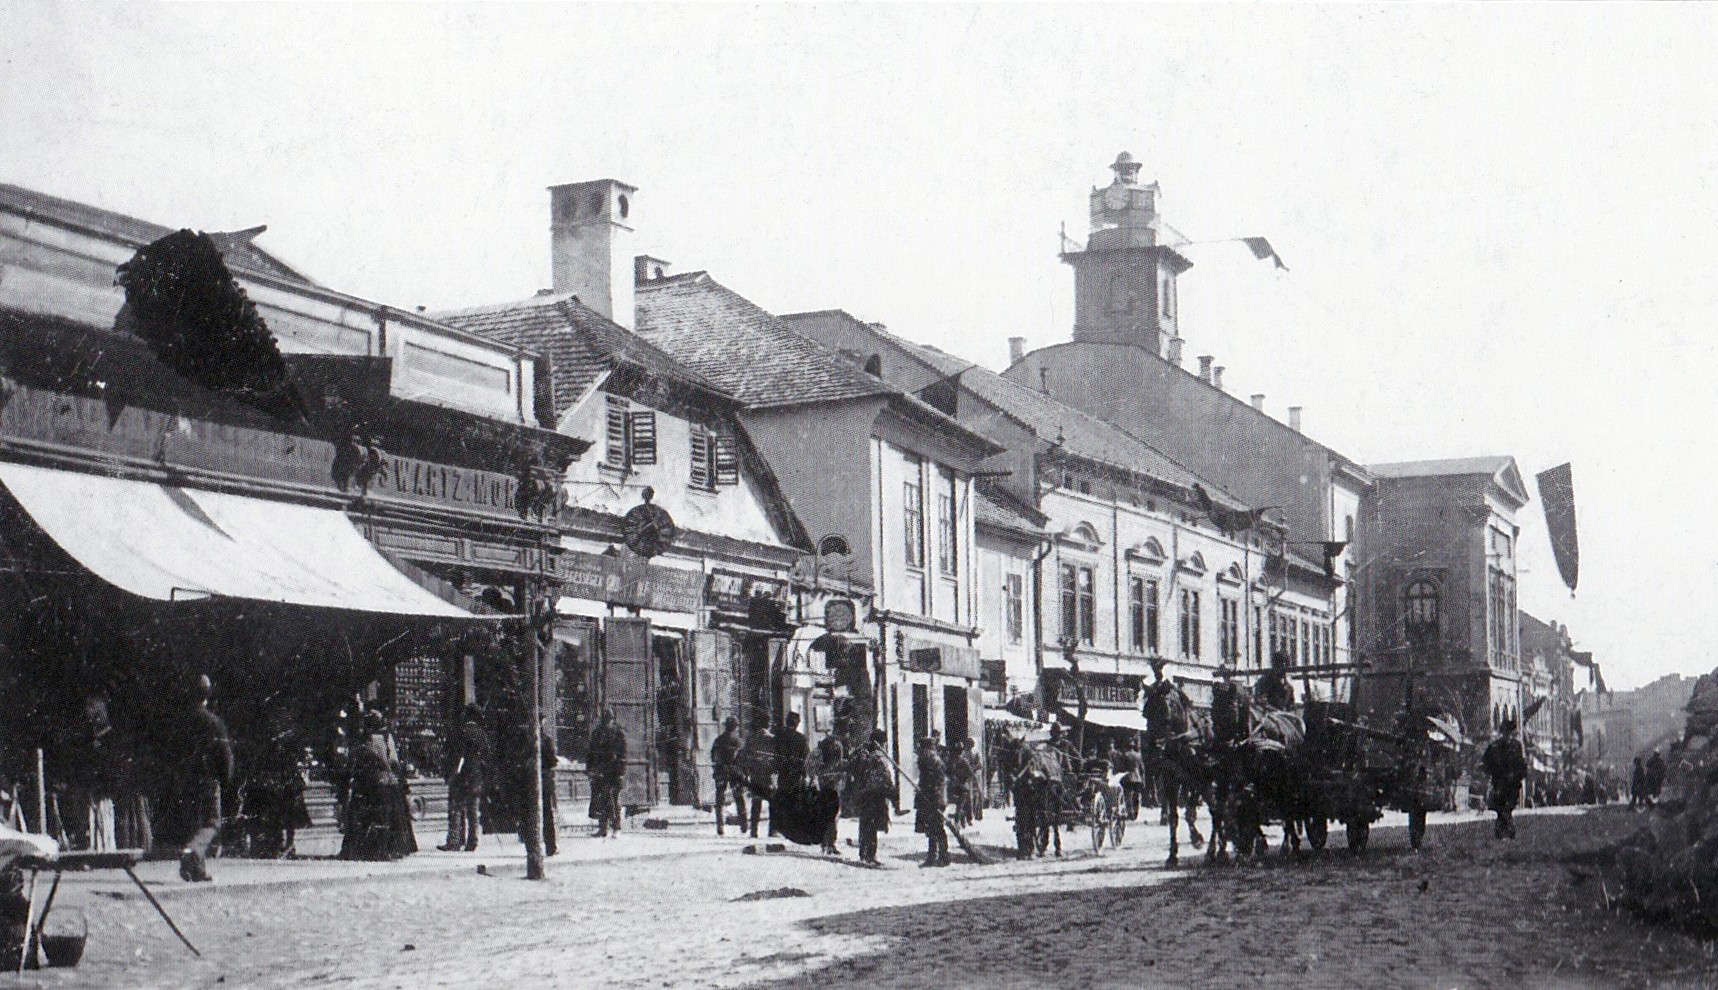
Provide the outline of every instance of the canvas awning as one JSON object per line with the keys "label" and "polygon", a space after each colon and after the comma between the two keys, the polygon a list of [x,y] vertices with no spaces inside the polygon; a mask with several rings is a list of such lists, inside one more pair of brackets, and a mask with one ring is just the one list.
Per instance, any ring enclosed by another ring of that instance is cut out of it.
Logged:
{"label": "canvas awning", "polygon": [[91,573],[129,593],[160,601],[188,601],[220,597],[401,615],[476,618],[419,586],[387,562],[341,511],[126,479],[0,462],[0,480],[46,534]]}
{"label": "canvas awning", "polygon": [[[1142,713],[1131,709],[1102,708],[1088,707],[1085,720],[1088,724],[1113,728],[1141,731],[1147,730],[1147,723]],[[1071,720],[1078,720],[1077,709],[1071,709],[1064,705],[1060,710]]]}

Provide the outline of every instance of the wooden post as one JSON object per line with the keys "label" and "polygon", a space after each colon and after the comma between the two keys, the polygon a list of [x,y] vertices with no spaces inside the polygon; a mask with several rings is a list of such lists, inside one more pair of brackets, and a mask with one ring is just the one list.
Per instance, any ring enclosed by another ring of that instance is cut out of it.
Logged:
{"label": "wooden post", "polygon": [[36,762],[37,788],[37,829],[39,834],[47,835],[49,832],[46,814],[45,760],[43,749],[35,749]]}
{"label": "wooden post", "polygon": [[541,771],[542,744],[541,731],[541,669],[543,653],[538,624],[544,618],[538,587],[533,584],[526,587],[529,594],[525,610],[527,620],[525,632],[528,642],[527,654],[530,670],[527,680],[530,697],[528,712],[530,727],[529,765],[527,780],[528,807],[525,815],[526,879],[541,880],[545,878],[543,799]]}

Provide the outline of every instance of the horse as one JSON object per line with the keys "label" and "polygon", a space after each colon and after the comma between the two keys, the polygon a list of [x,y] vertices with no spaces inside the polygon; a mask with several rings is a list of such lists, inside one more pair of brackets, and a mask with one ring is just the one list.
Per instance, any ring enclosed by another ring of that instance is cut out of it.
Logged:
{"label": "horse", "polygon": [[1019,768],[1009,783],[1015,810],[1015,828],[1018,856],[1023,859],[1044,855],[1053,840],[1056,856],[1062,856],[1060,834],[1057,823],[1062,795],[1062,760],[1054,750],[1023,747],[1020,755]]}
{"label": "horse", "polygon": [[[1147,697],[1143,712],[1147,722],[1147,739],[1144,757],[1148,771],[1157,784],[1160,806],[1166,814],[1170,831],[1170,846],[1166,866],[1176,866],[1179,861],[1179,812],[1185,803],[1185,818],[1195,849],[1206,844],[1196,825],[1198,805],[1203,801],[1211,808],[1214,840],[1222,835],[1219,805],[1211,799],[1212,766],[1206,755],[1211,741],[1210,724],[1198,715],[1183,693],[1168,682],[1160,681]],[[1207,856],[1216,857],[1218,842],[1213,840]]]}
{"label": "horse", "polygon": [[1228,816],[1234,827],[1235,845],[1239,855],[1263,854],[1265,845],[1261,827],[1270,820],[1281,820],[1283,828],[1282,852],[1300,852],[1303,828],[1314,839],[1324,824],[1321,810],[1317,806],[1301,756],[1305,737],[1305,724],[1296,713],[1251,707],[1247,734],[1230,749],[1230,758],[1225,761]]}

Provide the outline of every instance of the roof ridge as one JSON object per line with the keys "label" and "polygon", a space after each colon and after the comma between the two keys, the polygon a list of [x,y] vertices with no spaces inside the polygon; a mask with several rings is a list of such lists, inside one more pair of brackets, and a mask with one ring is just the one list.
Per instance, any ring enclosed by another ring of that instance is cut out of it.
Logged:
{"label": "roof ridge", "polygon": [[[879,334],[891,337],[916,352],[929,349],[940,355],[967,363],[962,370],[948,377],[960,377],[975,369],[983,373],[988,381],[998,383],[1036,401],[1053,404],[1076,418],[1104,430],[1112,431],[1150,451],[1200,483],[1210,492],[1225,496],[1238,505],[1253,508],[1248,502],[1238,497],[1224,486],[1206,477],[1148,441],[1118,425],[1009,378],[989,368],[963,357],[899,337],[884,330],[876,330]],[[1126,464],[1114,466],[1126,468]],[[1084,455],[1096,460],[1101,459]]]}
{"label": "roof ridge", "polygon": [[547,307],[568,299],[578,303],[577,295],[569,291],[556,293],[540,294],[516,300],[437,310],[422,314],[433,319],[454,316],[469,316],[495,314],[517,310]]}

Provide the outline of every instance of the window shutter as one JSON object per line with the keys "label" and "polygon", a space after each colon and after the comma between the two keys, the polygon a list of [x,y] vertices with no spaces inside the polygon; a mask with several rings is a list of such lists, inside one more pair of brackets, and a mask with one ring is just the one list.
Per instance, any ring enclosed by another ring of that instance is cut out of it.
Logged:
{"label": "window shutter", "polygon": [[738,455],[735,437],[727,433],[717,433],[715,437],[714,479],[717,486],[730,485],[737,485],[740,479],[739,474]]}
{"label": "window shutter", "polygon": [[657,463],[657,440],[655,411],[635,411],[628,415],[630,453],[631,463],[635,465],[653,465]]}
{"label": "window shutter", "polygon": [[610,397],[607,406],[606,437],[607,448],[606,461],[611,467],[626,468],[629,463],[627,456],[629,435],[627,407],[625,401]]}
{"label": "window shutter", "polygon": [[712,486],[711,481],[711,451],[709,434],[700,426],[694,424],[691,430],[691,465],[689,481],[690,487],[700,490],[710,490]]}

